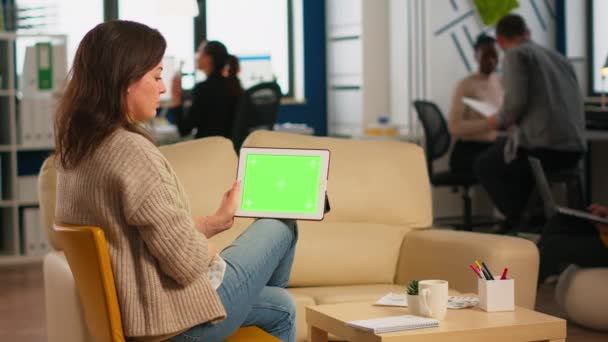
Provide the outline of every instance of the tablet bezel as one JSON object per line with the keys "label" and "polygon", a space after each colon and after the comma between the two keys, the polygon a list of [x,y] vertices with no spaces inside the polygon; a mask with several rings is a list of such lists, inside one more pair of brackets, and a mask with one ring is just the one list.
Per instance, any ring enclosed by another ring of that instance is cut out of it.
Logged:
{"label": "tablet bezel", "polygon": [[[238,164],[237,179],[242,184],[241,193],[238,199],[237,208],[235,216],[240,217],[269,218],[309,220],[322,220],[325,212],[325,200],[327,188],[328,173],[329,167],[330,151],[326,149],[310,149],[288,148],[279,148],[243,147],[240,151]],[[244,190],[244,173],[246,164],[247,156],[252,154],[273,155],[304,156],[319,156],[321,160],[321,169],[319,181],[319,190],[316,209],[314,213],[290,213],[262,211],[249,211],[241,209]]]}

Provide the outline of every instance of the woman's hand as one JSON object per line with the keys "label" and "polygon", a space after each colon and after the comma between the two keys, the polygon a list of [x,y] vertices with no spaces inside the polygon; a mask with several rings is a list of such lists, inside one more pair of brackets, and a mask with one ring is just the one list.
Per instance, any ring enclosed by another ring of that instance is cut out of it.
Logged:
{"label": "woman's hand", "polygon": [[[589,211],[593,214],[597,216],[604,217],[604,218],[608,217],[608,208],[597,204],[591,204],[588,208]],[[603,233],[608,232],[608,225],[598,224],[596,224],[596,228],[601,232]]]}
{"label": "woman's hand", "polygon": [[235,182],[232,187],[224,195],[220,207],[213,216],[195,218],[196,227],[200,231],[208,238],[209,238],[233,226],[234,220],[234,215],[237,208],[237,204],[240,193],[240,182]]}
{"label": "woman's hand", "polygon": [[171,95],[171,102],[172,106],[181,106],[182,91],[181,78],[181,74],[177,73],[172,80]]}

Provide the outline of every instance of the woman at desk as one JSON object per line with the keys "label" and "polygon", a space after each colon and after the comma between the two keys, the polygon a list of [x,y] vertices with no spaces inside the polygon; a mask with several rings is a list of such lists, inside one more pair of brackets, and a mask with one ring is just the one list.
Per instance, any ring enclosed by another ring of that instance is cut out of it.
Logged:
{"label": "woman at desk", "polygon": [[502,102],[503,94],[503,89],[496,71],[498,57],[495,45],[495,38],[483,34],[478,37],[474,46],[476,59],[479,65],[479,71],[466,77],[459,82],[454,92],[448,119],[448,128],[452,136],[457,139],[450,158],[450,168],[453,172],[461,174],[473,174],[472,165],[477,156],[493,143],[497,137],[497,131],[489,127],[486,117],[482,114],[472,109],[463,103],[463,98],[467,97],[494,105],[498,108]]}
{"label": "woman at desk", "polygon": [[222,136],[230,139],[236,105],[242,89],[234,87],[228,79],[222,75],[225,66],[228,58],[227,48],[219,41],[202,42],[197,51],[197,68],[203,71],[206,76],[206,80],[196,85],[192,91],[192,103],[189,110],[185,110],[182,101],[181,75],[176,75],[172,83],[172,106],[171,111],[174,116],[180,135],[185,136],[190,135],[195,128],[196,130],[195,138],[200,138],[210,136]]}

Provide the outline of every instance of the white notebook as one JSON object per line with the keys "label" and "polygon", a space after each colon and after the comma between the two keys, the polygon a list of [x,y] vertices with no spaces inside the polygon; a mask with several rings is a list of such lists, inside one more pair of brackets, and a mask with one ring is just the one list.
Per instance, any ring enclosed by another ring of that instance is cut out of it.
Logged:
{"label": "white notebook", "polygon": [[347,322],[346,324],[355,328],[375,333],[375,334],[415,329],[437,327],[439,326],[439,321],[434,319],[421,317],[412,315],[403,315],[399,316],[391,316],[365,320],[360,320]]}

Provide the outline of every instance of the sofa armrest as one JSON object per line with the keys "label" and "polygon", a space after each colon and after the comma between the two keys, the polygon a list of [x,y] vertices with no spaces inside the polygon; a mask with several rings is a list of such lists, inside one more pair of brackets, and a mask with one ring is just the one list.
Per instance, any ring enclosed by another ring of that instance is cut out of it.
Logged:
{"label": "sofa armrest", "polygon": [[428,230],[416,230],[406,234],[402,247],[395,280],[397,284],[403,284],[412,279],[448,279],[450,287],[464,293],[477,293],[477,278],[469,267],[475,260],[484,261],[491,269],[494,274],[500,274],[506,266],[509,270],[507,275],[515,280],[515,304],[521,306],[533,309],[535,304],[539,261],[538,249],[535,244],[525,239],[513,237],[479,233],[430,229]]}
{"label": "sofa armrest", "polygon": [[52,251],[45,256],[43,266],[46,309],[47,337],[47,342],[84,342],[93,340],[88,333],[83,317],[84,317],[74,279],[66,259],[62,251]]}

